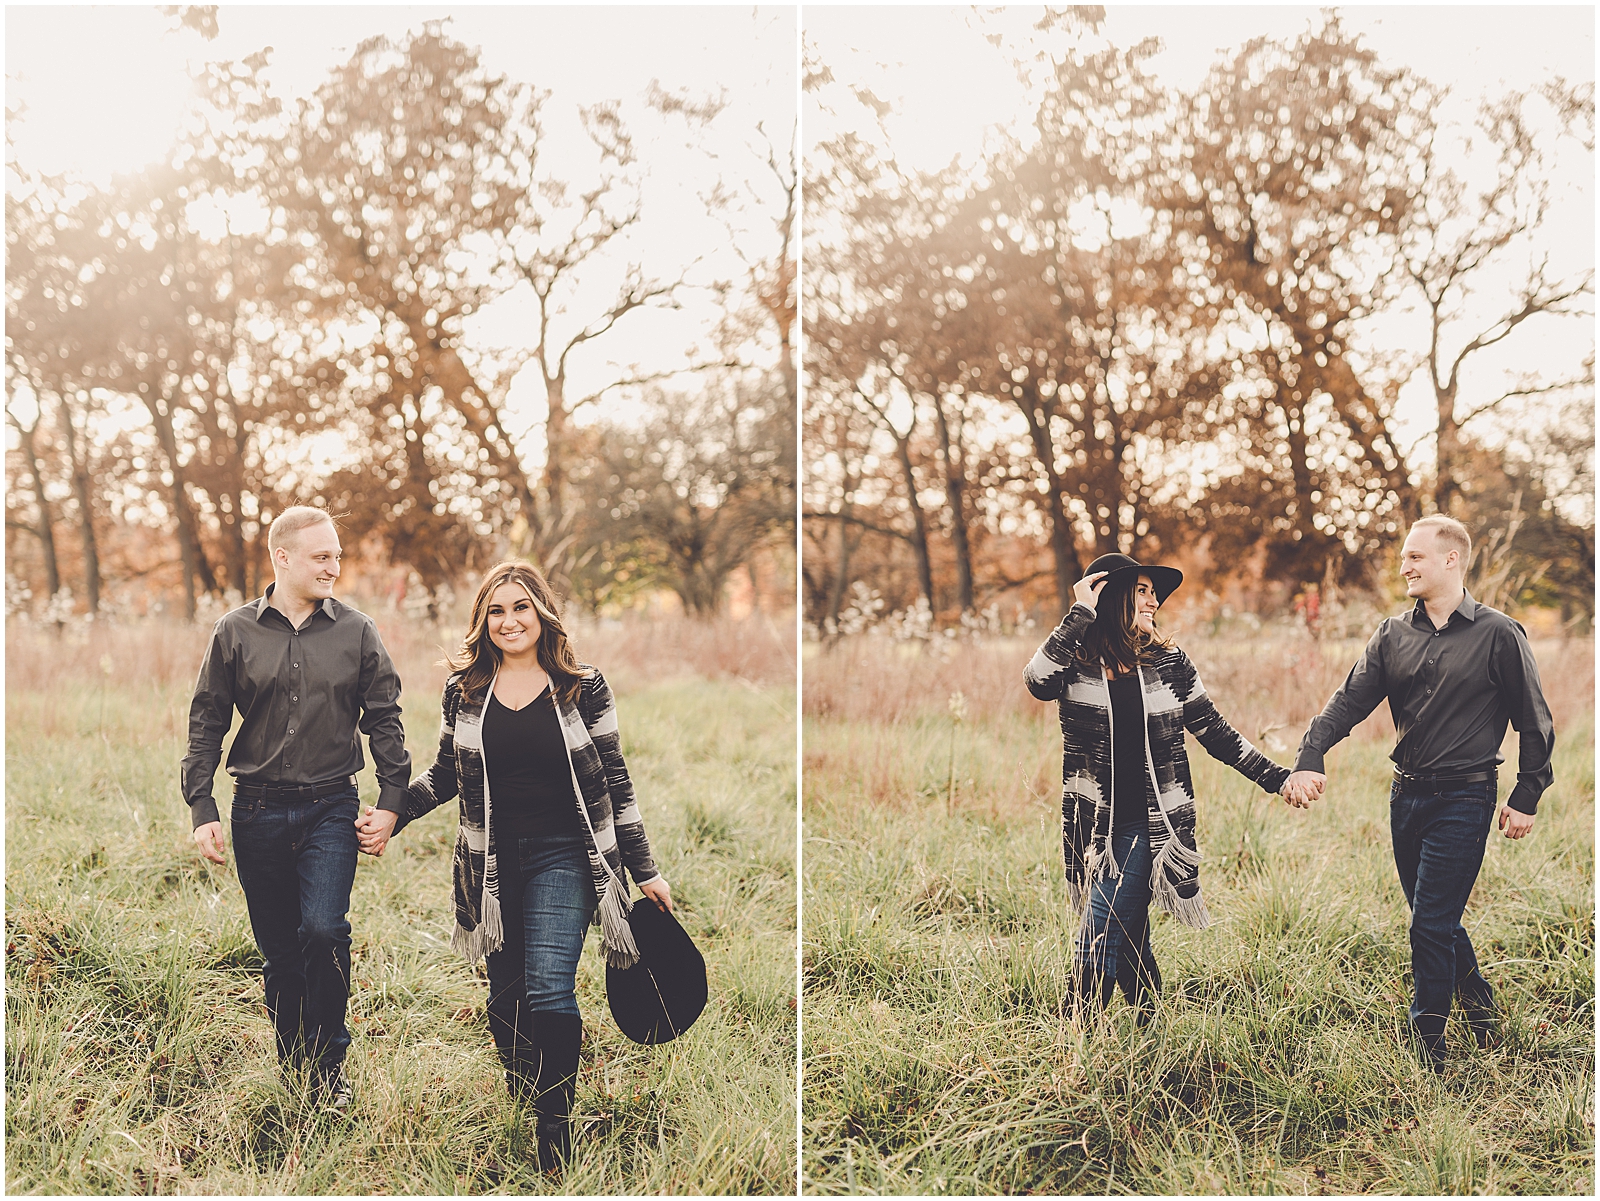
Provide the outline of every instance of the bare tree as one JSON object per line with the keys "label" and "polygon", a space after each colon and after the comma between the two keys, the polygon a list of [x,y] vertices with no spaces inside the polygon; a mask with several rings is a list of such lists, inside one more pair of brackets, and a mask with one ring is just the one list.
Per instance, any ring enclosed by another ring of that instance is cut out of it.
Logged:
{"label": "bare tree", "polygon": [[31,521],[8,510],[6,518],[7,527],[31,534],[39,541],[46,575],[46,586],[50,596],[55,596],[61,588],[61,578],[54,537],[52,507],[47,494],[36,441],[41,412],[35,403],[31,418],[19,414],[20,405],[14,380],[8,380],[8,392],[5,410],[7,424],[16,431],[32,485],[36,513]]}
{"label": "bare tree", "polygon": [[[1436,403],[1436,468],[1432,500],[1436,510],[1448,514],[1459,494],[1462,429],[1477,418],[1500,410],[1507,401],[1594,385],[1593,362],[1568,373],[1529,372],[1521,382],[1463,412],[1458,400],[1464,367],[1481,352],[1506,340],[1530,319],[1557,316],[1593,317],[1594,268],[1553,276],[1548,254],[1532,261],[1509,303],[1491,319],[1458,334],[1457,329],[1468,321],[1465,302],[1480,275],[1500,265],[1542,225],[1550,205],[1548,161],[1527,115],[1531,96],[1512,93],[1482,107],[1477,131],[1496,155],[1492,180],[1482,191],[1473,190],[1457,171],[1445,166],[1440,143],[1446,132],[1430,123],[1420,139],[1421,180],[1409,215],[1403,249],[1404,270],[1422,294],[1430,320],[1426,366]],[[1594,119],[1593,84],[1572,87],[1557,79],[1546,95],[1564,125],[1587,130],[1591,154]]]}
{"label": "bare tree", "polygon": [[687,613],[708,617],[719,609],[728,578],[774,535],[794,530],[794,413],[780,374],[752,386],[736,377],[709,381],[705,390],[695,395],[649,393],[650,415],[640,429],[612,425],[598,438],[593,463],[585,478],[585,512],[607,516],[584,534],[592,541],[603,539],[639,540],[660,577],[678,594]]}

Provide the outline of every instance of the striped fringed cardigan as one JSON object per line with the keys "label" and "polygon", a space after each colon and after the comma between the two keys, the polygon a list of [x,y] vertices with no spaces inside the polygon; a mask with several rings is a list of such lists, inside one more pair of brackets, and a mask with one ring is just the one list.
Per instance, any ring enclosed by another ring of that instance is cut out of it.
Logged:
{"label": "striped fringed cardigan", "polygon": [[[620,745],[615,700],[599,670],[586,666],[576,706],[556,701],[598,902],[595,920],[600,925],[608,965],[626,969],[638,961],[638,951],[627,919],[631,908],[625,868],[640,885],[658,878]],[[444,686],[440,743],[436,763],[411,783],[394,832],[459,794],[460,818],[453,867],[456,924],[451,945],[472,962],[501,947],[503,934],[490,795],[482,741],[482,715],[495,686],[493,680],[480,700],[463,697],[459,675],[451,675]]]}
{"label": "striped fringed cardigan", "polygon": [[[1202,928],[1210,923],[1197,878],[1200,855],[1195,838],[1195,797],[1184,741],[1186,728],[1214,758],[1233,768],[1269,792],[1279,792],[1291,771],[1271,761],[1237,733],[1211,702],[1190,659],[1177,647],[1152,647],[1138,666],[1146,724],[1146,798],[1149,805],[1153,896],[1163,908],[1184,924]],[[1024,670],[1026,685],[1036,699],[1058,701],[1063,738],[1063,847],[1069,898],[1074,908],[1082,908],[1091,879],[1119,877],[1119,869],[1109,852],[1114,794],[1110,690],[1105,666],[1084,663],[1077,652],[1096,614],[1077,603],[1046,640]]]}

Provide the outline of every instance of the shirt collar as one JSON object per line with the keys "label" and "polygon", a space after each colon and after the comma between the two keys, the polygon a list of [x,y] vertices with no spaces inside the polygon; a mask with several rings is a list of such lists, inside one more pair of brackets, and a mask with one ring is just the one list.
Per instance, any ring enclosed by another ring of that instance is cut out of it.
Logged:
{"label": "shirt collar", "polygon": [[[254,604],[256,611],[256,621],[261,621],[272,607],[270,603],[270,598],[275,588],[275,582],[267,585],[265,592]],[[317,608],[331,620],[337,621],[339,614],[339,606],[333,597],[326,597]]]}
{"label": "shirt collar", "polygon": [[[1446,626],[1457,614],[1469,621],[1475,621],[1479,605],[1467,590],[1463,589],[1463,598],[1447,620]],[[1433,628],[1430,620],[1427,615],[1425,603],[1420,597],[1415,603],[1412,612],[1412,623],[1419,626],[1426,622],[1429,628]]]}

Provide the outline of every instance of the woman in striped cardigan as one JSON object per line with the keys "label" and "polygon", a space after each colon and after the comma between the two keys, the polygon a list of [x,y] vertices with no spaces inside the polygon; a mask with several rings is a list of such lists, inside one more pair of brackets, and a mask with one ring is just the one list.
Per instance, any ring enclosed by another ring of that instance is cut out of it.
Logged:
{"label": "woman in striped cardigan", "polygon": [[1024,680],[1036,699],[1058,702],[1063,736],[1063,844],[1069,898],[1084,910],[1073,966],[1073,1006],[1104,1007],[1118,984],[1145,1023],[1153,1015],[1161,977],[1150,947],[1149,904],[1153,900],[1184,924],[1202,928],[1210,922],[1199,887],[1194,792],[1184,741],[1185,729],[1213,756],[1270,792],[1281,791],[1291,772],[1266,758],[1237,733],[1212,704],[1189,657],[1155,630],[1154,613],[1183,580],[1177,568],[1141,565],[1124,554],[1097,558],[1074,589],[1074,606],[1027,665]]}
{"label": "woman in striped cardigan", "polygon": [[411,784],[395,831],[457,795],[461,812],[453,865],[456,924],[451,943],[471,961],[487,956],[490,1026],[513,1096],[534,1105],[540,1168],[557,1172],[570,1152],[569,1121],[582,1032],[574,979],[590,918],[600,925],[608,963],[627,968],[639,958],[627,918],[630,906],[626,871],[655,905],[672,909],[669,885],[655,868],[620,747],[615,702],[600,671],[577,661],[562,624],[554,595],[538,570],[526,563],[504,562],[490,569],[474,600],[470,628],[444,688],[440,747],[435,764]]}

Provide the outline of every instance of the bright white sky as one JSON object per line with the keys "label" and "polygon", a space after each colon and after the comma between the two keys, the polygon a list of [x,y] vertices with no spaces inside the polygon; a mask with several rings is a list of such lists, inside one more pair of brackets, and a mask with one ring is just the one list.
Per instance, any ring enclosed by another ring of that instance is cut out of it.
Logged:
{"label": "bright white sky", "polygon": [[[766,164],[768,145],[756,127],[762,123],[781,162],[790,150],[797,88],[797,21],[794,7],[268,7],[222,6],[219,37],[209,43],[150,6],[8,6],[6,10],[7,107],[27,106],[13,130],[15,157],[25,168],[101,182],[160,158],[176,132],[190,97],[188,67],[210,60],[236,60],[273,46],[269,78],[284,98],[306,97],[367,38],[384,33],[397,40],[431,20],[448,18],[447,33],[480,49],[487,68],[545,89],[546,163],[575,160],[585,143],[575,115],[578,106],[619,99],[645,169],[642,224],[611,262],[598,265],[586,301],[603,302],[614,295],[625,261],[640,261],[648,274],[670,278],[685,270],[697,284],[746,278],[735,245],[751,258],[773,255],[784,196]],[[633,312],[612,331],[572,356],[568,394],[584,394],[624,374],[673,370],[706,353],[719,313],[704,289],[685,293],[682,311]],[[699,97],[726,92],[728,106],[693,147],[682,120],[666,121],[643,104],[650,82]],[[510,403],[528,467],[542,460],[543,389],[530,365],[514,384]],[[532,307],[507,301],[485,313],[469,334],[485,347],[519,346]],[[741,207],[713,220],[701,200],[720,179],[746,199]],[[611,412],[628,408],[618,397]]]}
{"label": "bright white sky", "polygon": [[[1018,6],[979,12],[971,8],[805,7],[804,38],[837,82],[806,98],[802,123],[808,148],[850,129],[873,143],[881,140],[876,118],[848,89],[863,86],[895,109],[883,122],[902,166],[933,171],[957,158],[971,165],[1001,130],[1032,127],[1027,91],[1006,56],[1027,54],[1039,8]],[[1387,63],[1407,66],[1453,93],[1440,114],[1470,126],[1481,100],[1511,89],[1528,90],[1558,74],[1574,82],[1595,79],[1594,8],[1587,6],[1365,6],[1340,8],[1341,20]],[[1218,58],[1260,35],[1288,39],[1320,23],[1320,9],[1308,6],[1181,6],[1121,5],[1109,8],[1101,37],[1123,48],[1155,36],[1164,46],[1149,67],[1175,88],[1195,87]],[[1515,267],[1545,249],[1562,272],[1575,273],[1594,265],[1594,157],[1568,140],[1555,170],[1557,202],[1538,245],[1526,247],[1500,278],[1484,277],[1479,312],[1505,301]],[[1463,410],[1499,394],[1509,380],[1536,367],[1566,374],[1577,370],[1593,343],[1593,322],[1585,319],[1548,318],[1529,322],[1465,372],[1459,401]],[[1372,350],[1425,351],[1426,327],[1415,312],[1398,310],[1374,319],[1364,332],[1364,344]],[[1427,433],[1432,394],[1420,373],[1403,389],[1396,417],[1400,444],[1407,449]],[[1417,467],[1431,463],[1431,446],[1424,442],[1412,460]]]}

